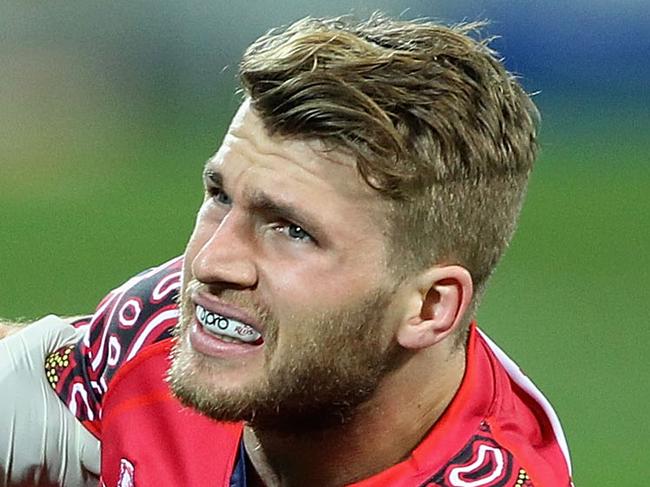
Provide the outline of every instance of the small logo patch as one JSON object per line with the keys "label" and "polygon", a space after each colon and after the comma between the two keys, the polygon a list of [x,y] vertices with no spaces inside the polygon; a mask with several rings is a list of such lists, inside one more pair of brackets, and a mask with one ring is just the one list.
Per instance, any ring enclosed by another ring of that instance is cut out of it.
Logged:
{"label": "small logo patch", "polygon": [[120,464],[120,472],[117,484],[117,487],[135,487],[135,467],[129,460],[122,458]]}
{"label": "small logo patch", "polygon": [[510,487],[514,485],[513,478],[514,462],[510,452],[501,448],[490,436],[474,435],[461,451],[457,454],[441,470],[419,487]]}
{"label": "small logo patch", "polygon": [[457,466],[450,470],[448,476],[450,484],[455,487],[477,487],[494,485],[494,482],[502,478],[504,471],[504,453],[498,448],[484,444],[479,444],[474,457],[469,460],[465,465]]}

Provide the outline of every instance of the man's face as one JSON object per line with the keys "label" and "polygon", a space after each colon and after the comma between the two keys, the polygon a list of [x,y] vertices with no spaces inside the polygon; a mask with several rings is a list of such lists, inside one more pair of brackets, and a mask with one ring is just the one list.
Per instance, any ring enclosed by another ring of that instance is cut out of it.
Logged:
{"label": "man's face", "polygon": [[181,317],[170,377],[173,390],[186,403],[217,419],[281,426],[302,426],[345,420],[352,410],[371,395],[384,375],[397,361],[398,349],[391,336],[397,322],[394,303],[395,287],[386,268],[385,206],[380,197],[361,180],[351,159],[335,152],[323,152],[316,143],[269,137],[256,113],[245,103],[236,115],[219,151],[207,163],[205,173],[206,196],[185,254]]}

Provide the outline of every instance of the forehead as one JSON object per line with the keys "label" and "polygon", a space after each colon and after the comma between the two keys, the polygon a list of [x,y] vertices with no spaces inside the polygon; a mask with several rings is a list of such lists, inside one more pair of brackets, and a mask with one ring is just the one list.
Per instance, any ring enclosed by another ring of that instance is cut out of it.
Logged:
{"label": "forehead", "polygon": [[341,204],[346,202],[370,213],[382,212],[384,205],[379,194],[367,184],[359,174],[353,157],[336,150],[328,150],[322,142],[317,140],[304,140],[268,134],[261,119],[251,107],[248,102],[244,102],[234,117],[220,148],[207,164],[207,169],[217,171],[223,179],[226,191],[243,193],[260,189],[286,197],[304,198],[305,203],[326,199],[331,203]]}

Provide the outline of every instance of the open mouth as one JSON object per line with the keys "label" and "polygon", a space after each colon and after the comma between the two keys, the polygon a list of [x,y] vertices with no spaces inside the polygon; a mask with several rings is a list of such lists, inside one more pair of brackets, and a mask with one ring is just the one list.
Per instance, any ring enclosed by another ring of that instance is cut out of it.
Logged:
{"label": "open mouth", "polygon": [[205,309],[203,306],[197,304],[195,310],[195,315],[197,320],[207,332],[226,342],[235,343],[242,343],[256,345],[263,343],[262,335],[251,326],[236,320]]}

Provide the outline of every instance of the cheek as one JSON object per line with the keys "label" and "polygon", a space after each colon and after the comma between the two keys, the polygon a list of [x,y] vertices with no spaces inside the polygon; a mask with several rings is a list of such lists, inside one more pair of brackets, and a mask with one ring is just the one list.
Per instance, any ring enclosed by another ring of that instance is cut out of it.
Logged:
{"label": "cheek", "polygon": [[205,226],[200,226],[198,222],[186,246],[183,256],[182,281],[181,289],[183,295],[187,286],[194,276],[193,269],[193,264],[197,256],[209,239],[205,230]]}
{"label": "cheek", "polygon": [[186,247],[184,254],[185,273],[189,271],[192,262],[203,246],[205,242],[200,232],[198,227],[196,227],[191,235]]}
{"label": "cheek", "polygon": [[191,269],[191,264],[194,259],[209,240],[218,226],[218,221],[210,218],[205,208],[206,204],[205,202],[199,211],[196,219],[194,228],[190,237],[184,253],[185,268],[185,272],[189,272]]}
{"label": "cheek", "polygon": [[266,284],[261,286],[260,291],[265,294],[265,301],[271,303],[278,317],[288,314],[295,316],[308,315],[315,313],[327,313],[358,301],[361,297],[366,296],[369,290],[378,286],[381,281],[375,268],[367,267],[363,269],[356,268],[353,263],[343,264],[333,264],[329,262],[317,262],[311,261],[309,266],[294,262],[292,264],[280,265],[276,262],[268,265],[264,271],[264,278],[259,281]]}

